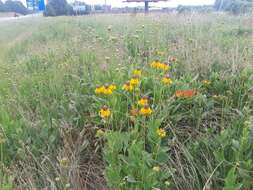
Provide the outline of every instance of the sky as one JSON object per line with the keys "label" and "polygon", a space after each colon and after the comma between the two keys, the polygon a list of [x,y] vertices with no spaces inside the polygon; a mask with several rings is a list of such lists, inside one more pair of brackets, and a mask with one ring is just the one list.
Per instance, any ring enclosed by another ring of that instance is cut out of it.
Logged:
{"label": "sky", "polygon": [[[176,7],[179,5],[213,5],[215,0],[171,0],[167,2],[151,3],[150,6],[165,7]],[[112,7],[116,7],[133,6],[143,6],[143,3],[124,3],[122,2],[126,0],[106,0],[108,5],[112,5]],[[105,0],[79,0],[90,4],[104,4]],[[19,0],[22,1],[26,6],[26,0]],[[73,2],[75,0],[66,0],[69,2]],[[4,1],[6,0],[2,0]]]}

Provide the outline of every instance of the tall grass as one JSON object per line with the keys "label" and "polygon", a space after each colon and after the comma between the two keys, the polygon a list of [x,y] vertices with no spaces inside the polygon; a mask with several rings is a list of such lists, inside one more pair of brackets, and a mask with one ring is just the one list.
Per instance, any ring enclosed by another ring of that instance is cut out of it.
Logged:
{"label": "tall grass", "polygon": [[[176,189],[180,190],[213,189],[252,189],[252,152],[253,64],[253,35],[252,14],[239,17],[215,14],[197,15],[181,15],[151,14],[134,16],[130,15],[96,15],[81,17],[37,18],[0,23],[0,162],[0,189],[138,189]],[[129,112],[136,104],[141,95],[149,95],[153,112],[150,117],[131,116]],[[170,86],[163,86],[160,80],[164,74],[149,67],[152,61],[169,62],[172,58],[177,58],[171,65],[170,76],[174,83]],[[143,74],[140,79],[141,84],[133,94],[123,92],[121,88],[124,83],[133,77],[133,70],[141,68]],[[107,97],[95,94],[95,87],[114,83],[118,88],[111,96]],[[175,91],[193,89],[199,93],[190,98],[175,98]],[[112,110],[112,117],[108,120],[100,119],[98,112],[105,103]],[[156,133],[157,128],[165,129],[167,136],[161,140]],[[204,85],[203,80],[211,82]]]}

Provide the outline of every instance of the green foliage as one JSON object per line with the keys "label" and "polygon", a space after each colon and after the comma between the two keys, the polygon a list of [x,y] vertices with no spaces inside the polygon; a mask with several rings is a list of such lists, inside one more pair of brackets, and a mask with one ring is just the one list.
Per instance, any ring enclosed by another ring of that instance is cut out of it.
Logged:
{"label": "green foliage", "polygon": [[[164,188],[168,182],[168,172],[164,169],[160,170],[160,166],[156,164],[159,159],[161,160],[161,152],[157,153],[156,160],[153,155],[145,150],[145,145],[143,141],[135,140],[133,139],[136,134],[126,133],[113,132],[107,135],[108,142],[105,151],[105,159],[108,164],[106,168],[106,175],[109,186],[113,189],[143,189]],[[159,171],[155,171],[153,167],[158,167]],[[163,183],[167,180],[165,184]]]}
{"label": "green foliage", "polygon": [[230,169],[228,173],[226,178],[225,179],[225,185],[223,189],[224,190],[237,190],[241,189],[241,186],[243,185],[239,185],[239,187],[236,183],[236,177],[237,177],[235,172],[236,170],[236,168],[234,167]]}
{"label": "green foliage", "polygon": [[214,8],[215,6],[216,10],[223,10],[228,11],[234,14],[238,14],[252,11],[253,7],[253,1],[251,0],[216,0],[215,3]]}
{"label": "green foliage", "polygon": [[[42,19],[38,18],[0,23],[0,153],[1,171],[5,175],[0,177],[0,189],[69,189],[102,189],[129,190],[151,189],[172,190],[235,189],[252,190],[253,124],[252,118],[253,100],[252,50],[250,15],[238,16],[210,14],[191,15],[151,14],[147,16],[117,16],[105,15],[80,17],[76,18],[64,17]],[[133,93],[123,91],[121,86],[133,77],[133,71],[137,68],[142,69],[140,84]],[[136,103],[142,95],[148,95],[153,114],[145,117],[138,115],[141,106]],[[94,94],[97,85],[115,84],[117,88],[110,96]],[[171,70],[165,72],[149,67],[153,60],[164,62],[170,61]],[[101,119],[98,112],[104,104],[111,109],[111,118]],[[176,97],[176,91],[195,89],[197,93],[188,98]],[[173,81],[171,85],[165,85],[160,81],[168,72]],[[157,129],[164,129],[166,135],[162,138],[157,134]],[[131,108],[138,109],[137,116],[130,112]]]}
{"label": "green foliage", "polygon": [[4,7],[4,3],[0,0],[0,12],[4,12],[5,8]]}
{"label": "green foliage", "polygon": [[72,7],[68,4],[66,0],[49,0],[48,4],[46,6],[46,10],[45,8],[44,15],[47,16],[55,16],[70,15],[74,12],[73,11]]}
{"label": "green foliage", "polygon": [[180,14],[185,13],[195,12],[204,13],[208,13],[213,11],[213,7],[211,6],[187,6],[179,5],[176,10],[178,10],[176,11]]}
{"label": "green foliage", "polygon": [[6,176],[4,175],[2,175],[2,171],[0,169],[0,189],[3,190],[13,190],[13,181],[12,177],[11,179],[6,178]]}
{"label": "green foliage", "polygon": [[26,7],[19,1],[8,0],[4,3],[0,2],[0,12],[13,12],[23,14],[23,15],[28,14],[28,11]]}

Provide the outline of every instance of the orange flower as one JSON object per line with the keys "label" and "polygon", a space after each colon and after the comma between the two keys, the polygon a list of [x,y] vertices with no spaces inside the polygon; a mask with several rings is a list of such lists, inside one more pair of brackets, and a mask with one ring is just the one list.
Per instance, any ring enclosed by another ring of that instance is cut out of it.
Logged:
{"label": "orange flower", "polygon": [[177,90],[175,94],[177,96],[175,97],[181,98],[179,97],[183,98],[187,98],[192,97],[197,94],[196,90],[190,89],[192,90]]}

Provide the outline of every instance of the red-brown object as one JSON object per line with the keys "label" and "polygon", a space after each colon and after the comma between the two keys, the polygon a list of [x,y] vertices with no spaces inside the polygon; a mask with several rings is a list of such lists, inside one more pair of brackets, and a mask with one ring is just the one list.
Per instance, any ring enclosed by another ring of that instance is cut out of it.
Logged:
{"label": "red-brown object", "polygon": [[177,90],[175,94],[176,97],[179,98],[189,98],[194,96],[198,93],[197,92],[195,89],[192,89],[188,90]]}

